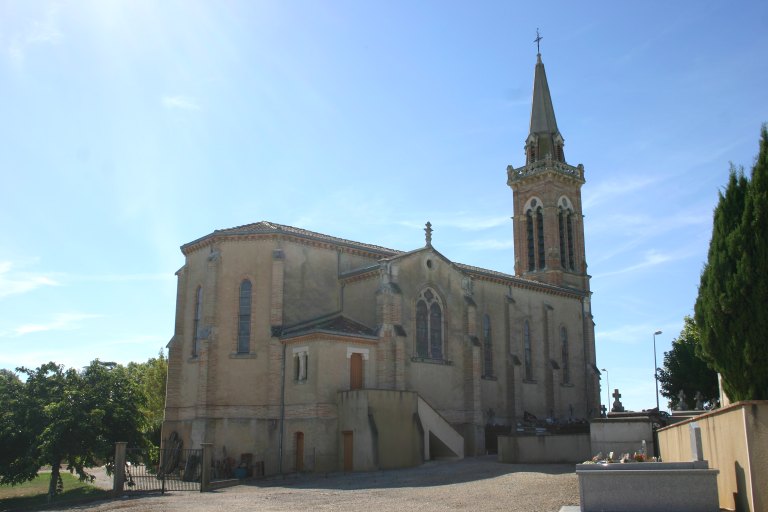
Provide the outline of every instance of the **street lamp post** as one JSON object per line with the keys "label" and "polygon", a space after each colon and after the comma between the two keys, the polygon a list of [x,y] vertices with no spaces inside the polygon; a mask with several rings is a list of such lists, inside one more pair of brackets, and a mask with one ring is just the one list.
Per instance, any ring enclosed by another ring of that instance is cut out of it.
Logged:
{"label": "street lamp post", "polygon": [[658,330],[653,333],[653,337],[654,359],[654,375],[656,391],[656,403],[657,407],[656,408],[659,412],[659,401],[658,394],[659,396],[658,387],[657,365],[656,346],[656,341],[655,343],[656,335],[662,334],[662,330]]}
{"label": "street lamp post", "polygon": [[606,415],[607,417],[607,413],[610,411],[610,390],[609,377],[609,373],[607,369],[602,369],[600,370],[606,373],[607,400],[606,407]]}

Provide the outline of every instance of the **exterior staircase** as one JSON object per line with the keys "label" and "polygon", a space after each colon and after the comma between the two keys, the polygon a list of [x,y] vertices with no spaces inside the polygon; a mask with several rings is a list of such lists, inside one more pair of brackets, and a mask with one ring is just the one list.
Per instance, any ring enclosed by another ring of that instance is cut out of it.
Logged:
{"label": "exterior staircase", "polygon": [[417,413],[423,429],[424,441],[424,459],[429,460],[436,458],[453,458],[464,459],[464,439],[443,417],[422,398],[418,395],[417,408]]}

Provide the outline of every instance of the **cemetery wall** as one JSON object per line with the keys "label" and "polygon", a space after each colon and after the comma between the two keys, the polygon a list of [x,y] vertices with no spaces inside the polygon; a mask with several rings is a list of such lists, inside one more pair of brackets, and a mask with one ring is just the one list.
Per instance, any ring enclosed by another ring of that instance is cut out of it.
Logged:
{"label": "cemetery wall", "polygon": [[591,457],[589,434],[583,434],[526,436],[498,436],[498,461],[508,463],[568,463],[583,462]]}
{"label": "cemetery wall", "polygon": [[653,438],[652,421],[646,417],[637,418],[623,418],[593,419],[590,423],[591,450],[593,455],[600,453],[604,455],[614,452],[616,457],[624,453],[632,454],[641,450],[643,440],[646,440],[646,452],[652,456],[655,452]]}
{"label": "cemetery wall", "polygon": [[768,456],[768,401],[743,401],[664,428],[658,431],[661,454],[665,462],[691,461],[692,457],[690,434],[690,425],[695,422],[701,430],[703,458],[709,461],[709,467],[720,470],[717,480],[720,505],[722,509],[761,512],[768,510]]}

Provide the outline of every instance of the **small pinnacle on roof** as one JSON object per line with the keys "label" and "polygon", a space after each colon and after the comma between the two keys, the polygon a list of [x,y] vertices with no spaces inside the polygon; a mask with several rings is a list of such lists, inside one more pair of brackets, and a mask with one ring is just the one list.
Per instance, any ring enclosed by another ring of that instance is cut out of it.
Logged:
{"label": "small pinnacle on roof", "polygon": [[428,221],[425,226],[426,226],[424,230],[426,235],[425,237],[427,246],[431,246],[432,240],[432,232],[431,223]]}

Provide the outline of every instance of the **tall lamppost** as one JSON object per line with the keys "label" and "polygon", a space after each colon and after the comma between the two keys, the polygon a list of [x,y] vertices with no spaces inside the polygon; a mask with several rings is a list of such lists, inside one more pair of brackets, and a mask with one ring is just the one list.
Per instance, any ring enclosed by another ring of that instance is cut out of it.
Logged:
{"label": "tall lamppost", "polygon": [[656,345],[655,340],[656,336],[662,334],[662,330],[657,330],[653,335],[654,360],[654,374],[656,390],[656,397],[657,411],[659,411],[659,401],[658,394],[659,396],[658,387],[657,364],[656,351]]}
{"label": "tall lamppost", "polygon": [[609,374],[607,369],[602,369],[600,370],[606,373],[607,400],[606,407],[606,416],[608,415],[607,414],[610,410],[610,389],[609,378]]}

